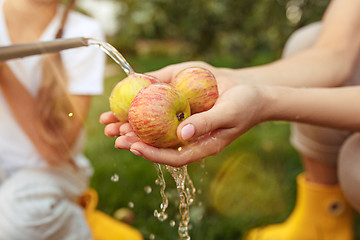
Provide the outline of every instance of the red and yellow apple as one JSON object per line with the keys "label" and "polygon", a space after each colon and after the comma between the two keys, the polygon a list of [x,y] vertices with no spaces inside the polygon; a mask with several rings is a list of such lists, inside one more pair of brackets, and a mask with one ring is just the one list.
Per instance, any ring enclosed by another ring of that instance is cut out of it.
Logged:
{"label": "red and yellow apple", "polygon": [[129,107],[134,98],[139,91],[143,88],[151,84],[158,82],[157,79],[151,76],[132,72],[125,78],[118,83],[113,89],[109,98],[110,105],[110,109],[119,121],[124,122],[128,122],[128,113]]}
{"label": "red and yellow apple", "polygon": [[198,67],[191,67],[185,69],[178,73],[171,83],[174,86],[182,92],[188,100],[190,104],[191,110],[191,114],[193,114],[209,110],[215,103],[219,95],[218,91],[217,82],[213,74],[208,70],[204,68]]}
{"label": "red and yellow apple", "polygon": [[191,114],[189,103],[184,95],[177,89],[169,84],[161,83],[156,83],[148,86],[139,91],[139,92],[133,100],[130,106],[128,116],[129,122],[136,135],[144,142],[152,146],[165,148],[168,147],[177,147],[181,143],[177,136],[177,128],[179,124]]}

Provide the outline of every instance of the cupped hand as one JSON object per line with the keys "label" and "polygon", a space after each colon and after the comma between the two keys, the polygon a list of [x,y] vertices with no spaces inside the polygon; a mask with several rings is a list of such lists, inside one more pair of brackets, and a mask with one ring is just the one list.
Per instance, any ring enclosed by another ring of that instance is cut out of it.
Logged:
{"label": "cupped hand", "polygon": [[161,148],[157,148],[143,143],[133,132],[129,123],[125,123],[119,122],[111,112],[103,113],[100,117],[100,122],[106,125],[104,132],[106,136],[112,137],[116,137],[115,146],[120,149],[126,149],[153,162],[177,167],[182,166],[195,161],[199,161],[205,157],[215,155],[219,153],[228,145],[243,133],[261,121],[261,117],[258,114],[262,104],[258,104],[260,95],[257,87],[236,85],[228,73],[229,70],[217,68],[202,62],[188,62],[184,63],[172,65],[148,74],[158,78],[163,82],[171,82],[178,72],[187,67],[203,67],[209,69],[215,76],[217,80],[220,95],[214,107],[208,111],[192,115],[179,125],[177,129],[177,135],[184,143],[181,149]]}
{"label": "cupped hand", "polygon": [[[192,115],[179,125],[177,132],[178,137],[185,142],[181,149],[161,148],[153,147],[142,142],[131,130],[129,124],[123,124],[119,127],[115,127],[118,123],[110,123],[115,125],[107,125],[104,133],[108,136],[122,135],[116,139],[115,146],[121,149],[127,149],[135,154],[153,162],[177,167],[185,165],[192,162],[199,161],[208,156],[216,155],[239,136],[263,120],[263,115],[258,113],[264,113],[261,94],[257,87],[248,85],[244,86],[239,85],[227,91],[220,96],[213,108],[208,111]],[[110,113],[106,113],[101,116],[104,120]],[[109,130],[113,128],[119,129],[117,131]]]}
{"label": "cupped hand", "polygon": [[192,162],[199,161],[206,157],[216,155],[239,136],[263,120],[265,111],[262,110],[263,106],[260,93],[257,87],[248,85],[246,86],[238,86],[231,89],[222,94],[212,109],[205,112],[192,115],[179,125],[177,132],[179,139],[183,140],[184,144],[181,149],[161,148],[152,147],[132,137],[126,137],[131,144],[126,146],[121,138],[120,136],[116,141],[116,146],[123,146],[130,147],[130,151],[151,161],[157,163],[169,165],[176,167],[182,166]]}

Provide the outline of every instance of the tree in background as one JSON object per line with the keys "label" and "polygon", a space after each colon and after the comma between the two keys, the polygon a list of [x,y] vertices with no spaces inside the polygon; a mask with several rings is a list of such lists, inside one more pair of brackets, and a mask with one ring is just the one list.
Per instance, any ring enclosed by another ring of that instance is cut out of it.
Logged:
{"label": "tree in background", "polygon": [[295,29],[314,21],[319,21],[329,1],[325,0],[217,0],[190,0],[186,1],[168,0],[149,0],[145,1],[129,0],[118,0],[122,7],[118,17],[122,27],[111,42],[121,49],[125,48],[135,50],[135,43],[140,39],[151,39],[174,40],[188,43],[187,48],[182,50],[182,54],[188,54],[187,58],[200,58],[210,61],[225,55],[234,59],[234,67],[242,67],[273,60],[279,57],[283,46],[287,38]]}

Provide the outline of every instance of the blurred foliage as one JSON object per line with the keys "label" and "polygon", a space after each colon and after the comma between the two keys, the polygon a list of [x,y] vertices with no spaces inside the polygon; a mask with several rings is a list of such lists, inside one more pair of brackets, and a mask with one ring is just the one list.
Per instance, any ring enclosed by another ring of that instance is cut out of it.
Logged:
{"label": "blurred foliage", "polygon": [[[161,39],[187,43],[186,47],[179,45],[171,46],[167,49],[178,47],[185,58],[200,59],[208,61],[225,56],[232,57],[232,67],[241,67],[267,62],[279,57],[283,46],[289,35],[296,29],[311,22],[320,20],[323,13],[329,1],[325,0],[208,0],[190,0],[186,1],[166,0],[149,0],[145,1],[129,0],[118,0],[122,10],[118,16],[121,26],[118,33],[109,40],[118,48],[128,50],[139,51],[138,41],[142,39]],[[293,11],[301,17],[294,23],[289,20]]]}

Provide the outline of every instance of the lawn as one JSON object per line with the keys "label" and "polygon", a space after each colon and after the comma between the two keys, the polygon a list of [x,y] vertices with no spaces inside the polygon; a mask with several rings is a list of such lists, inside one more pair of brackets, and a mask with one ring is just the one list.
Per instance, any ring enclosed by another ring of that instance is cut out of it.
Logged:
{"label": "lawn", "polygon": [[[252,227],[281,221],[285,219],[291,211],[295,201],[296,185],[295,180],[297,175],[303,171],[298,155],[290,145],[288,141],[289,133],[289,124],[284,122],[269,122],[261,124],[239,138],[217,156],[206,158],[201,162],[188,165],[189,174],[192,179],[197,190],[196,198],[190,209],[190,238],[196,240],[208,239],[240,239]],[[98,208],[111,215],[118,209],[124,207],[129,208],[137,215],[133,225],[141,231],[146,239],[152,239],[155,235],[155,240],[177,239],[178,210],[175,184],[169,174],[165,173],[169,198],[169,205],[168,209],[169,219],[163,222],[158,221],[153,215],[154,210],[159,208],[161,202],[160,189],[155,183],[157,176],[153,163],[124,150],[114,149],[114,139],[105,137],[103,133],[103,126],[98,123],[98,118],[101,113],[109,110],[108,99],[111,90],[125,75],[120,69],[106,78],[104,94],[94,98],[93,103],[86,126],[88,134],[88,139],[86,145],[86,155],[90,158],[95,170],[91,184],[99,193],[100,200]],[[151,71],[175,62],[183,60],[159,57],[151,58],[133,58],[127,59],[136,71],[141,72]],[[173,228],[170,224],[170,220],[175,220],[177,224]]]}

